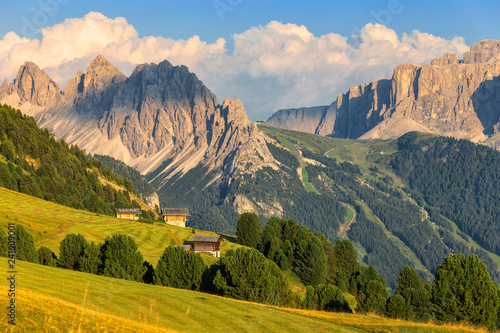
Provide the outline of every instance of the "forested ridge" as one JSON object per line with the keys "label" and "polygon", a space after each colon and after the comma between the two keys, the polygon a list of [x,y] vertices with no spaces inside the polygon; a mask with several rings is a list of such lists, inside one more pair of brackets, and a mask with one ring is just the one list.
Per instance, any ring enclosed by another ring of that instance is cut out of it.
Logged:
{"label": "forested ridge", "polygon": [[102,163],[102,168],[106,169],[110,168],[116,176],[119,176],[132,182],[133,188],[136,193],[140,194],[143,199],[150,196],[156,192],[156,190],[153,185],[151,185],[141,173],[134,169],[130,167],[121,161],[115,159],[109,156],[96,154],[91,157],[95,159]]}
{"label": "forested ridge", "polygon": [[[7,105],[2,105],[0,109],[0,186],[49,201],[71,207],[109,215],[115,215],[115,208],[139,207],[139,203],[132,200],[130,195],[133,191],[132,182],[125,178],[115,176],[110,169],[103,169],[100,161],[88,157],[84,151],[73,145],[68,145],[64,140],[57,140],[45,129],[40,129],[34,119]],[[115,188],[112,184],[122,186],[121,190]]]}
{"label": "forested ridge", "polygon": [[408,180],[410,188],[423,198],[425,205],[437,208],[442,215],[455,222],[462,232],[470,236],[488,251],[500,255],[500,208],[498,204],[500,197],[500,152],[494,150],[485,146],[475,144],[469,141],[440,137],[417,141],[417,133],[410,133],[398,139],[399,151],[391,164],[398,173]]}

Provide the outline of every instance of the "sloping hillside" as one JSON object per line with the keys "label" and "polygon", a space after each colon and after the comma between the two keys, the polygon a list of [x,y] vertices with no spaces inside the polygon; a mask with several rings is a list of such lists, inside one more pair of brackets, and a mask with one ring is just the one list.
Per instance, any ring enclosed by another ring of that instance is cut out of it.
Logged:
{"label": "sloping hillside", "polygon": [[[384,277],[389,286],[393,287],[399,268],[407,264],[415,268],[423,278],[430,280],[436,268],[448,253],[477,254],[487,265],[492,278],[499,282],[500,257],[494,250],[494,240],[483,244],[477,230],[484,230],[484,226],[493,224],[498,229],[498,223],[493,219],[486,220],[476,215],[474,228],[464,228],[467,222],[453,218],[450,208],[439,202],[425,191],[432,177],[421,177],[417,186],[409,169],[425,176],[426,163],[418,163],[422,158],[422,147],[430,147],[441,139],[429,134],[415,134],[415,140],[423,144],[408,147],[395,140],[360,140],[338,139],[270,127],[264,125],[259,128],[276,139],[290,154],[299,160],[293,166],[301,169],[303,188],[312,188],[323,196],[329,196],[355,209],[356,215],[352,223],[341,225],[342,237],[347,230],[347,236],[358,245],[357,250],[365,263],[374,265]],[[476,147],[473,143],[461,141],[454,146],[460,152],[488,156],[489,160],[500,157],[500,153],[490,148]],[[480,200],[489,214],[496,211],[489,196],[481,200],[482,192],[467,188],[463,182],[453,191],[461,190],[476,200]],[[463,163],[473,157],[454,159],[447,167],[461,168],[472,184],[476,178],[475,171]],[[434,163],[429,163],[429,169],[434,167],[444,155],[438,157]],[[456,198],[448,194],[442,199]],[[489,175],[484,169],[479,175]],[[459,157],[457,152],[456,156],[448,154],[448,158]],[[437,175],[438,171],[428,171]],[[498,234],[494,230],[490,236]],[[485,194],[492,194],[488,189]],[[401,169],[398,165],[407,166]]]}
{"label": "sloping hillside", "polygon": [[[18,307],[15,331],[37,331],[66,332],[74,331],[97,332],[240,332],[282,332],[286,331],[303,332],[450,332],[483,332],[465,327],[439,326],[386,319],[370,316],[287,309],[228,299],[196,292],[150,285],[44,266],[17,260],[16,265],[18,284],[16,290],[16,303]],[[0,330],[7,332],[15,328],[7,323],[6,311],[1,315]],[[5,305],[8,301],[7,287],[0,287],[0,299]],[[7,266],[7,258],[0,258],[0,264]]]}
{"label": "sloping hillside", "polygon": [[[194,233],[203,234],[215,234],[210,232],[172,226],[159,222],[152,224],[120,219],[112,217],[66,207],[5,189],[0,187],[0,223],[5,227],[8,222],[19,223],[25,226],[34,237],[37,247],[44,245],[58,254],[60,241],[69,233],[82,234],[88,240],[103,243],[106,237],[119,233],[131,236],[136,242],[145,259],[155,265],[166,246],[182,244],[190,241]],[[224,254],[227,250],[242,246],[235,243],[233,236],[223,235],[226,241],[222,242],[221,252]],[[215,261],[213,256],[203,255],[204,260],[209,264]]]}

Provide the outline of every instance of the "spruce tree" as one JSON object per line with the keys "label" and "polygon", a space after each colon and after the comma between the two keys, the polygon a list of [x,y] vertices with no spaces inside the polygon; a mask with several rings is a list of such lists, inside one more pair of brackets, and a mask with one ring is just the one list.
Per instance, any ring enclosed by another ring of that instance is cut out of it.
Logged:
{"label": "spruce tree", "polygon": [[8,237],[6,233],[2,227],[0,225],[0,256],[5,257],[7,257],[8,253]]}
{"label": "spruce tree", "polygon": [[16,259],[32,262],[37,262],[36,250],[33,236],[20,224],[16,224]]}
{"label": "spruce tree", "polygon": [[37,251],[37,255],[38,261],[40,264],[54,267],[57,266],[57,258],[53,251],[45,246],[41,246]]}
{"label": "spruce tree", "polygon": [[147,270],[143,265],[143,257],[139,250],[138,252],[138,247],[134,240],[129,236],[122,234],[116,234],[110,237],[107,237],[101,248],[100,253],[102,264],[99,271],[102,275],[128,280],[137,281],[142,281],[143,273]]}
{"label": "spruce tree", "polygon": [[255,213],[246,212],[242,214],[238,220],[238,223],[236,227],[236,235],[240,244],[254,248],[256,248],[260,241],[262,232],[262,225],[258,217]]}
{"label": "spruce tree", "polygon": [[82,259],[84,256],[85,249],[88,247],[88,243],[84,236],[80,234],[69,234],[60,242],[59,251],[58,266],[64,268],[77,271],[81,270]]}
{"label": "spruce tree", "polygon": [[462,321],[474,325],[481,325],[493,330],[497,327],[498,316],[497,312],[499,306],[498,287],[491,279],[486,267],[476,255],[471,255],[467,259],[461,254],[457,255],[451,255],[446,258],[443,264],[438,267],[432,289],[432,300],[435,305],[437,320],[444,322],[458,322]]}

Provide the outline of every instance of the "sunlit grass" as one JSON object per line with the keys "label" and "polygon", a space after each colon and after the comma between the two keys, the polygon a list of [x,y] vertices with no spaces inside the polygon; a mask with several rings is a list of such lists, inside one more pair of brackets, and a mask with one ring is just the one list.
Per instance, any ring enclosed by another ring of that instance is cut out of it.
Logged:
{"label": "sunlit grass", "polygon": [[[415,323],[372,316],[287,309],[228,299],[206,294],[121,280],[18,261],[16,265],[17,273],[16,301],[17,309],[17,323],[14,332],[164,332],[172,331],[191,332],[386,332],[476,332],[472,328],[442,326]],[[11,327],[7,322],[6,311],[0,313],[0,331],[8,332]],[[0,304],[8,304],[7,290],[5,285],[0,287]],[[0,266],[7,267],[7,258],[0,258]]]}
{"label": "sunlit grass", "polygon": [[[90,242],[103,243],[106,237],[119,233],[131,236],[136,242],[145,260],[155,265],[166,247],[170,245],[177,245],[189,243],[194,234],[216,234],[211,232],[173,226],[160,222],[149,224],[135,221],[119,219],[109,216],[105,216],[66,207],[5,189],[0,187],[0,223],[5,229],[8,222],[19,223],[26,227],[35,238],[36,246],[46,246],[58,254],[60,241],[69,233],[82,234]],[[220,234],[224,237],[221,247],[221,255],[225,254],[227,250],[241,247],[232,236]],[[208,265],[218,260],[214,257],[207,255],[202,255]]]}

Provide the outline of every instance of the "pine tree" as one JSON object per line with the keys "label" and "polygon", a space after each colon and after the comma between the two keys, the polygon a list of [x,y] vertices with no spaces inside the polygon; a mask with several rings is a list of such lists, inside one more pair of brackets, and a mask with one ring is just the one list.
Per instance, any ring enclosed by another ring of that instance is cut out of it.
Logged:
{"label": "pine tree", "polygon": [[6,233],[2,227],[0,225],[0,256],[5,257],[7,257],[8,253],[8,237]]}
{"label": "pine tree", "polygon": [[467,259],[461,254],[458,255],[451,255],[446,258],[443,264],[438,267],[432,289],[432,300],[435,305],[437,320],[445,322],[458,322],[463,321],[470,324],[484,326],[490,329],[496,329],[498,317],[497,311],[499,306],[498,287],[492,280],[485,266],[476,255],[471,255]]}
{"label": "pine tree", "polygon": [[169,246],[165,250],[159,260],[155,269],[155,276],[154,280],[155,284],[160,285],[191,290],[199,290],[202,280],[202,275],[206,268],[204,261],[198,253],[190,252],[188,253],[181,247],[174,248],[173,246]]}
{"label": "pine tree", "polygon": [[278,266],[273,262],[265,258],[264,255],[255,249],[248,249],[238,248],[233,256],[220,258],[220,260],[212,265],[206,272],[203,277],[203,290],[207,292],[218,294],[222,296],[268,304],[283,305],[287,304],[289,293],[289,285]]}
{"label": "pine tree", "polygon": [[48,248],[44,246],[41,246],[37,251],[37,255],[38,261],[40,264],[54,267],[57,266],[57,258],[53,251]]}
{"label": "pine tree", "polygon": [[82,259],[84,256],[85,249],[88,247],[88,243],[84,236],[80,234],[77,235],[73,234],[68,234],[60,243],[59,249],[59,253],[58,266],[64,268],[77,271],[81,270]]}
{"label": "pine tree", "polygon": [[401,295],[395,295],[395,296],[389,299],[387,303],[387,315],[391,318],[399,319],[403,319],[407,318],[407,314],[406,303],[404,299]]}
{"label": "pine tree", "polygon": [[100,256],[101,243],[96,244],[92,241],[91,243],[86,245],[79,259],[79,271],[85,272],[93,274],[98,274],[99,267],[103,264],[102,263]]}
{"label": "pine tree", "polygon": [[32,262],[37,262],[36,250],[33,236],[20,224],[16,224],[16,259]]}
{"label": "pine tree", "polygon": [[142,281],[143,273],[147,270],[143,265],[143,257],[139,250],[138,252],[138,247],[134,240],[129,236],[121,234],[116,234],[110,237],[107,237],[101,248],[100,253],[102,264],[99,271],[102,275],[128,280],[137,281]]}
{"label": "pine tree", "polygon": [[416,271],[412,268],[406,265],[398,276],[398,285],[395,290],[395,294],[400,296],[404,299],[406,307],[405,317],[403,318],[410,320],[414,320],[427,321],[433,318],[433,307],[431,301],[431,297],[430,293],[431,287],[427,282],[420,279]]}
{"label": "pine tree", "polygon": [[238,223],[236,227],[236,235],[240,244],[254,248],[256,248],[260,241],[262,232],[262,225],[258,217],[255,213],[246,212],[242,214],[238,220]]}

